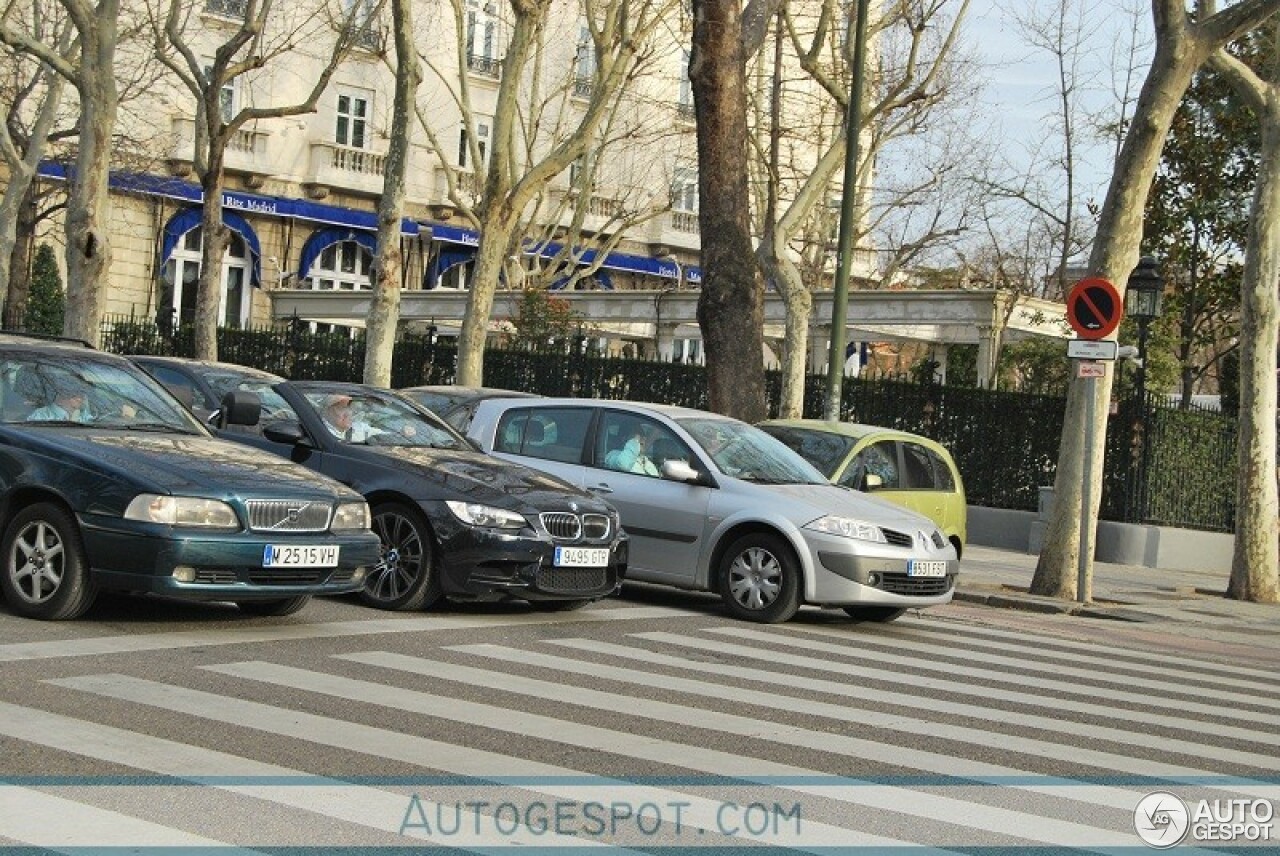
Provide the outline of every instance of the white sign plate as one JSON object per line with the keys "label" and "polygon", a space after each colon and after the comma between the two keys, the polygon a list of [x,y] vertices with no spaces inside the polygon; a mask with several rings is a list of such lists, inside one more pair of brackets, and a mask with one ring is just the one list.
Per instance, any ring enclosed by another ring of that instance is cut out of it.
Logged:
{"label": "white sign plate", "polygon": [[1074,359],[1101,360],[1113,361],[1117,359],[1118,349],[1118,343],[1113,340],[1095,340],[1073,339],[1068,341],[1067,356]]}

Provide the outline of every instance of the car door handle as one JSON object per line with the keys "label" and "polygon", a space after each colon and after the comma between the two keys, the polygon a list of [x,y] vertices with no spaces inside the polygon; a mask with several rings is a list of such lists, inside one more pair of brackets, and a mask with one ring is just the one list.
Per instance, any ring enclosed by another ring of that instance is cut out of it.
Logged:
{"label": "car door handle", "polygon": [[602,483],[597,485],[589,487],[589,490],[595,493],[602,494],[609,494],[614,492],[612,488],[606,484]]}

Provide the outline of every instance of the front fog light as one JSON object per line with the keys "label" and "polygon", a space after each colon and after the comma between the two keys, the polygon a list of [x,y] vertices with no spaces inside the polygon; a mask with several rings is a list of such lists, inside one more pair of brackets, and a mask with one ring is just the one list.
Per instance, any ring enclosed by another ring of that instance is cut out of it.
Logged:
{"label": "front fog light", "polygon": [[352,573],[351,578],[352,582],[362,582],[366,575],[367,569],[363,567],[357,567]]}
{"label": "front fog light", "polygon": [[878,587],[880,584],[880,575],[877,573],[870,573],[867,577],[867,585],[874,587]]}
{"label": "front fog light", "polygon": [[196,571],[193,567],[187,566],[178,566],[173,570],[172,575],[176,581],[186,583],[191,583],[195,581],[196,575]]}

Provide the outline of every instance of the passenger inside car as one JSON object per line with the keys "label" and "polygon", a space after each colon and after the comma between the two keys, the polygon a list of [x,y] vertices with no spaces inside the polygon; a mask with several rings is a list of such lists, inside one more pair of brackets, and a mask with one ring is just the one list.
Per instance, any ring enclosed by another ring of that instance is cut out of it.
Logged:
{"label": "passenger inside car", "polygon": [[614,449],[605,455],[605,467],[621,471],[655,476],[659,475],[659,470],[648,455],[651,446],[652,428],[646,425],[637,425],[621,448]]}

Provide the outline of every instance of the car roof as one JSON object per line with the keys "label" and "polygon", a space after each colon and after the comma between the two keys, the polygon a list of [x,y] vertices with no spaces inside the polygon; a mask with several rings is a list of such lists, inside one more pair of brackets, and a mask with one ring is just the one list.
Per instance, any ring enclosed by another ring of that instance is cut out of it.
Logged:
{"label": "car roof", "polygon": [[839,435],[856,440],[860,440],[873,435],[886,438],[905,439],[938,445],[937,441],[923,435],[892,428],[866,424],[814,419],[796,419],[780,420],[767,420],[759,423],[759,427],[783,427],[796,428]]}
{"label": "car roof", "polygon": [[92,351],[99,353],[108,353],[100,351],[87,341],[74,338],[42,334],[18,332],[1,332],[0,337],[0,345],[35,346],[40,346],[64,350],[70,350],[79,352]]}
{"label": "car roof", "polygon": [[[575,397],[547,397],[537,399],[536,406],[562,406],[607,407],[638,412],[650,412],[662,414],[672,419],[690,418],[717,419],[728,421],[740,421],[724,415],[688,407],[649,402],[640,402],[624,400],[579,398]],[[521,405],[527,406],[533,403],[521,401]]]}
{"label": "car roof", "polygon": [[478,387],[447,385],[424,385],[400,388],[400,392],[424,392],[445,395],[476,396],[511,397],[541,397],[536,393],[493,387]]}
{"label": "car roof", "polygon": [[168,356],[147,355],[130,355],[129,359],[137,361],[147,361],[156,363],[205,368],[224,371],[234,371],[250,376],[279,381],[285,380],[282,376],[263,370],[234,363]]}

